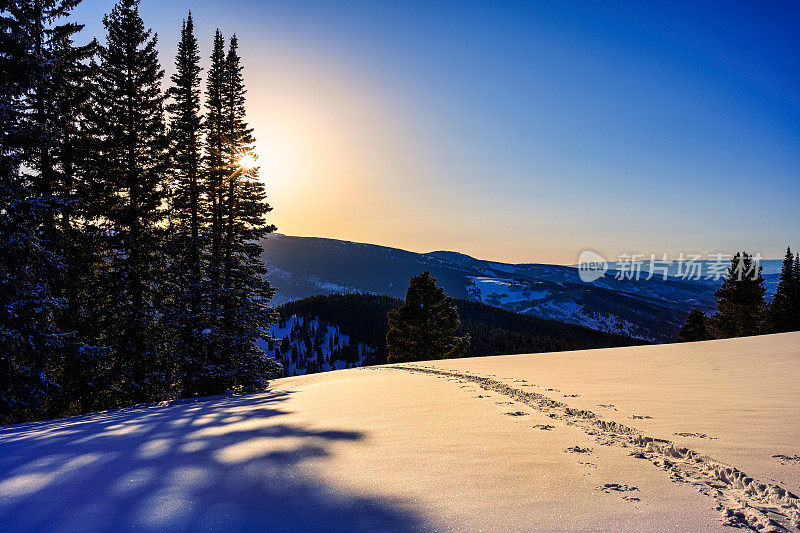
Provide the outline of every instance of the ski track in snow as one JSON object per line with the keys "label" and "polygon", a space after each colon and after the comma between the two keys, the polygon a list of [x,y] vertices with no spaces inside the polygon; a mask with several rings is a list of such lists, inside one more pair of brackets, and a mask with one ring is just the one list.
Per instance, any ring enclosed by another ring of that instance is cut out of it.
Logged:
{"label": "ski track in snow", "polygon": [[[724,525],[764,532],[777,531],[800,531],[800,501],[797,496],[778,485],[760,482],[734,467],[685,447],[680,446],[668,440],[645,436],[632,427],[610,420],[603,419],[591,411],[572,408],[564,402],[554,400],[540,393],[519,389],[499,379],[475,374],[444,370],[435,367],[409,364],[401,366],[382,367],[411,372],[427,374],[457,382],[471,382],[485,390],[497,393],[545,414],[552,419],[580,429],[592,436],[602,445],[632,448],[631,459],[645,460],[666,472],[673,482],[690,484],[703,494],[715,500]],[[577,453],[569,448],[566,452]]]}

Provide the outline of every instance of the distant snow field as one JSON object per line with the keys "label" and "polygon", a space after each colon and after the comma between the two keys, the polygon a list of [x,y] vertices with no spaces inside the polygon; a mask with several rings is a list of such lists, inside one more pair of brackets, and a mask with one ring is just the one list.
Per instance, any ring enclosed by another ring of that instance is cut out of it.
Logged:
{"label": "distant snow field", "polygon": [[729,531],[734,527],[763,531],[800,531],[800,430],[800,333],[708,342],[437,361],[352,369],[276,380],[267,393],[148,405],[54,421],[0,427],[0,530],[5,531],[645,531]]}

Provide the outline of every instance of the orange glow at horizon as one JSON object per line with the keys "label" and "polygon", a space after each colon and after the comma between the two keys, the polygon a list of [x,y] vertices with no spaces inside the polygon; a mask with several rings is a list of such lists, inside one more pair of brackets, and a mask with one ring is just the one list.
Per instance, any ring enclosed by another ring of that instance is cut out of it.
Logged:
{"label": "orange glow at horizon", "polygon": [[266,185],[270,203],[274,208],[271,217],[281,232],[294,235],[315,235],[387,243],[407,221],[403,214],[409,193],[418,187],[423,175],[419,152],[410,141],[413,137],[403,112],[408,103],[393,102],[390,92],[348,71],[329,58],[286,58],[285,54],[259,55],[245,64],[259,63],[245,70],[248,92],[248,118],[254,129],[260,177]]}
{"label": "orange glow at horizon", "polygon": [[[271,220],[282,234],[323,237],[386,245],[419,252],[450,249],[489,259],[573,263],[573,248],[547,238],[533,226],[531,233],[539,236],[538,243],[512,243],[498,235],[495,226],[512,223],[504,213],[489,214],[481,206],[481,190],[458,190],[459,183],[450,184],[455,192],[445,205],[431,191],[448,186],[443,177],[433,133],[425,130],[425,112],[367,77],[355,75],[329,58],[288,58],[285,54],[259,55],[245,63],[258,63],[245,71],[248,90],[248,117],[255,130],[259,178],[265,182],[272,210]],[[496,225],[463,226],[463,216],[470,212],[484,223],[491,218]],[[547,256],[539,254],[546,246]]]}

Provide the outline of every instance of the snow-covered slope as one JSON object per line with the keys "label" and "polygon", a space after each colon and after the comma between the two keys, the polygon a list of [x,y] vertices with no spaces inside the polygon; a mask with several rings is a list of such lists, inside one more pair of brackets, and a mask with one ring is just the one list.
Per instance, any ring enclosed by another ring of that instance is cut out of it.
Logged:
{"label": "snow-covered slope", "polygon": [[[696,308],[713,311],[713,292],[720,285],[718,281],[670,279],[664,280],[657,277],[647,280],[616,279],[612,273],[591,283],[582,282],[575,267],[541,264],[510,264],[481,260],[455,252],[436,252],[420,254],[388,247],[328,239],[285,236],[276,233],[263,241],[265,259],[270,268],[269,278],[278,289],[276,304],[313,295],[347,292],[366,292],[403,298],[411,276],[428,269],[451,296],[477,301],[534,316],[578,324],[606,331],[659,342],[672,342],[689,309]],[[777,274],[768,274],[768,287],[774,288]],[[769,271],[775,266],[769,262]]]}
{"label": "snow-covered slope", "polygon": [[276,380],[266,394],[212,398],[132,408],[55,421],[0,428],[0,523],[3,531],[524,531],[731,531],[729,526],[764,531],[799,531],[797,491],[800,484],[800,333],[709,342],[452,360],[346,370]]}

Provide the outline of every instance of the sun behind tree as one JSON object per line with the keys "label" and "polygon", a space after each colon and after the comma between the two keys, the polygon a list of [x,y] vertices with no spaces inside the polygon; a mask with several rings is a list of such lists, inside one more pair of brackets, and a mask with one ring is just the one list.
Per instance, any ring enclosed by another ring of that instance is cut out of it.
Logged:
{"label": "sun behind tree", "polygon": [[465,354],[470,341],[469,336],[460,337],[456,336],[460,321],[453,299],[446,295],[443,289],[436,286],[436,280],[427,271],[411,278],[405,301],[401,307],[388,313],[388,331],[386,337],[389,363],[461,357]]}

